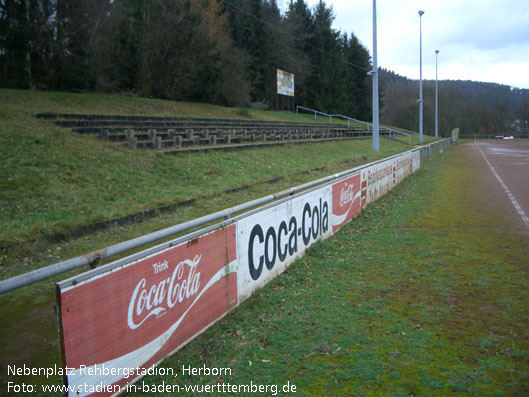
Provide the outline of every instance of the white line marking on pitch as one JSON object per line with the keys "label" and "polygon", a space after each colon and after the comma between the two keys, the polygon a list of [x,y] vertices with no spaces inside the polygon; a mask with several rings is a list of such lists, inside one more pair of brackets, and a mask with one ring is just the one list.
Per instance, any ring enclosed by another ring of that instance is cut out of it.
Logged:
{"label": "white line marking on pitch", "polygon": [[523,210],[518,203],[514,196],[510,190],[504,182],[486,157],[480,147],[479,150],[483,157],[486,162],[504,190],[508,196],[512,203],[514,207],[517,211],[528,229],[529,229],[529,219]]}

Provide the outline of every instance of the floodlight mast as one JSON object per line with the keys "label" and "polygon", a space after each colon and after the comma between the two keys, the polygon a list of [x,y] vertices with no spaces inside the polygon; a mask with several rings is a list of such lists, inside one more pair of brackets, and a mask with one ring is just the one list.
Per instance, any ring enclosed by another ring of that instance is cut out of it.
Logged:
{"label": "floodlight mast", "polygon": [[373,130],[372,142],[373,150],[378,152],[380,150],[379,145],[379,108],[378,75],[377,52],[377,37],[376,14],[376,0],[373,0],[373,67],[370,73],[372,76],[372,108]]}
{"label": "floodlight mast", "polygon": [[435,99],[435,138],[438,138],[438,56],[439,50],[435,50],[436,58],[436,78]]}
{"label": "floodlight mast", "polygon": [[421,10],[418,12],[420,19],[420,74],[419,97],[419,141],[423,143],[423,89],[422,91],[423,86],[422,81],[422,16],[425,12]]}

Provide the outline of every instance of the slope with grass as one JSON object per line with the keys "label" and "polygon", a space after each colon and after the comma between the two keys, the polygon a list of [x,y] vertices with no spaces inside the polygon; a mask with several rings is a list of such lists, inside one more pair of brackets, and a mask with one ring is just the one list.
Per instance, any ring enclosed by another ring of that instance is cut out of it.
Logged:
{"label": "slope with grass", "polygon": [[[181,103],[113,95],[6,90],[0,91],[0,243],[0,278],[4,279],[173,225],[371,161],[407,150],[408,146],[381,139],[381,152],[372,153],[370,140],[297,145],[232,152],[217,152],[160,157],[150,150],[133,150],[108,144],[96,138],[78,135],[67,129],[58,128],[53,122],[35,118],[36,113],[70,113],[222,118],[280,121],[312,121],[314,116],[289,113],[226,108],[202,104]],[[6,364],[25,364],[35,367],[46,367],[61,362],[53,304],[55,299],[54,282],[72,276],[73,272],[0,296],[0,319],[1,383],[5,384]],[[79,237],[69,236],[74,228],[194,198],[200,198],[191,205],[175,207],[174,211],[158,214],[141,222],[98,231]],[[64,241],[54,242],[39,238],[52,234],[64,235]],[[59,377],[52,379],[39,379],[43,382],[61,382]]]}
{"label": "slope with grass", "polygon": [[157,156],[155,152],[147,150],[133,151],[128,148],[110,145],[95,138],[77,135],[68,130],[56,127],[52,122],[35,118],[34,114],[43,112],[60,113],[112,114],[224,118],[285,121],[312,120],[310,116],[297,116],[292,113],[234,109],[202,104],[180,103],[131,97],[94,94],[74,94],[5,90],[1,90],[0,155],[3,161],[0,171],[0,247],[50,234],[68,235],[71,230],[81,226],[199,197],[215,196],[228,190],[273,179],[289,177],[300,172],[306,173],[299,181],[310,179],[315,168],[327,173],[345,169],[355,164],[403,151],[406,147],[383,139],[381,153],[370,154],[370,141],[274,148],[233,153],[186,154],[176,156]]}

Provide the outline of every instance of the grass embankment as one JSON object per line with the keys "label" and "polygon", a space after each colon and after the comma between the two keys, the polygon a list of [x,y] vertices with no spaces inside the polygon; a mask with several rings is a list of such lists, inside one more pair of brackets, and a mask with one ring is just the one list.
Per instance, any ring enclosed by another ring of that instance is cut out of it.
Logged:
{"label": "grass embankment", "polygon": [[[36,119],[34,115],[41,112],[62,113],[113,114],[225,118],[248,118],[258,120],[311,121],[310,115],[298,116],[293,113],[224,108],[212,105],[184,103],[111,95],[0,90],[0,155],[3,163],[0,172],[0,247],[18,245],[16,250],[0,254],[2,278],[6,277],[22,270],[93,250],[128,237],[148,232],[267,194],[357,165],[406,150],[407,146],[381,139],[381,152],[372,154],[370,140],[291,146],[223,153],[183,154],[175,156],[160,156],[150,150],[131,150],[123,146],[110,144],[93,137],[79,135],[57,127],[50,121]],[[147,222],[127,235],[107,236],[101,245],[92,239],[77,250],[66,252],[63,243],[59,250],[52,246],[50,261],[41,254],[51,248],[49,242],[25,244],[38,237],[59,234],[68,239],[69,233],[79,227],[194,198],[208,198],[193,206],[151,223]],[[241,194],[226,194],[226,190],[252,185]],[[281,181],[275,185],[261,183],[278,177]]]}
{"label": "grass embankment", "polygon": [[[513,232],[500,215],[476,204],[485,192],[470,170],[470,161],[462,147],[457,147],[432,161],[359,216],[332,238],[311,248],[306,256],[292,265],[286,272],[182,350],[164,361],[160,366],[177,368],[178,377],[147,377],[142,380],[148,384],[215,384],[221,382],[237,385],[250,384],[295,384],[299,395],[448,395],[460,393],[479,395],[527,395],[529,391],[529,328],[527,277],[528,238],[526,234]],[[223,377],[183,376],[180,370],[183,364],[195,367],[230,367],[233,375]]]}
{"label": "grass embankment", "polygon": [[[35,113],[71,113],[141,115],[291,121],[312,121],[313,116],[289,113],[225,108],[211,105],[184,103],[112,95],[0,90],[0,228],[0,248],[15,243],[14,248],[0,250],[0,280],[101,248],[302,183],[406,150],[407,146],[382,139],[380,153],[372,153],[370,140],[287,146],[232,152],[213,152],[160,157],[150,150],[133,150],[59,128],[50,121],[37,119]],[[0,296],[1,368],[4,377],[6,363],[26,363],[36,368],[60,362],[60,358],[53,307],[54,297],[54,282],[72,275],[67,274]],[[133,225],[103,230],[78,238],[68,238],[70,231],[77,227],[201,196],[205,199]],[[57,233],[65,235],[65,241],[53,244],[39,237]],[[246,189],[233,193],[224,192],[248,185]],[[278,177],[274,185],[264,182]]]}

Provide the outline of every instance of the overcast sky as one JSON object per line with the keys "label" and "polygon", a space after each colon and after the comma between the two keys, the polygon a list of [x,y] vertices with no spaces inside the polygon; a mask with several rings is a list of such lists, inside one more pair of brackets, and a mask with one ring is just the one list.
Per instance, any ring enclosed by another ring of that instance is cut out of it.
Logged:
{"label": "overcast sky", "polygon": [[[378,65],[413,79],[419,79],[419,42],[420,22],[418,11],[423,10],[422,22],[423,60],[423,79],[435,79],[435,50],[439,49],[438,62],[438,79],[468,80],[492,82],[529,89],[529,0],[377,0]],[[327,6],[332,6],[335,16],[334,29],[349,33],[353,32],[372,55],[372,0],[326,0]],[[320,0],[305,0],[312,8]],[[288,0],[279,0],[278,5],[284,6],[288,5]]]}

